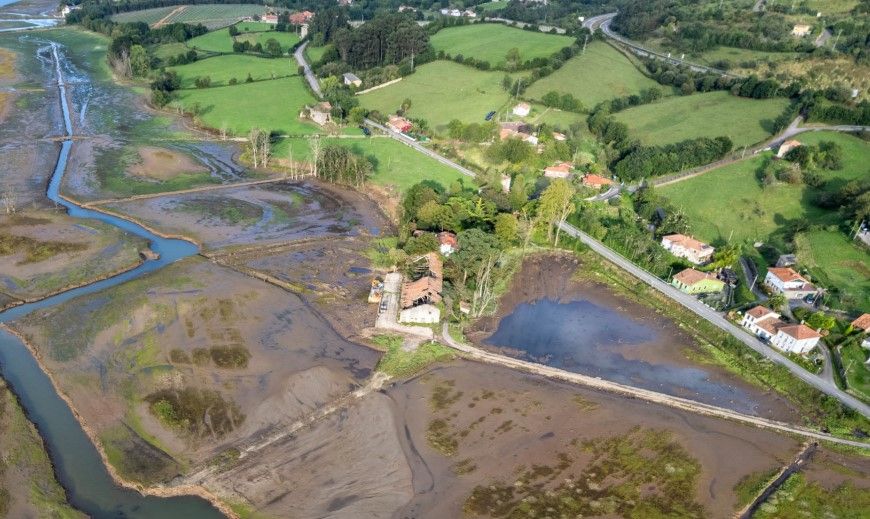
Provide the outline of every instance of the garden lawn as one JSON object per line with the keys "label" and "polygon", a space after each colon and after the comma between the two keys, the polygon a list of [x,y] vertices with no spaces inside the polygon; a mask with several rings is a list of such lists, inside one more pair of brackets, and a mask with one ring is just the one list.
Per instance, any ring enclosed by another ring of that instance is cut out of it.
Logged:
{"label": "garden lawn", "polygon": [[582,102],[588,109],[605,100],[639,93],[643,89],[657,87],[669,94],[668,89],[642,74],[626,57],[605,42],[592,41],[588,46],[585,53],[571,58],[560,69],[530,85],[524,94],[531,99],[541,99],[548,91],[556,91],[560,93],[569,93]]}
{"label": "garden lawn", "polygon": [[782,114],[789,102],[785,99],[779,98],[762,100],[748,99],[732,95],[728,92],[719,91],[684,96],[676,96],[663,99],[651,104],[634,107],[615,114],[615,119],[626,124],[632,137],[637,137],[644,145],[664,145],[698,137],[712,137],[725,136],[730,137],[736,148],[757,143],[770,136],[772,121]]}
{"label": "garden lawn", "polygon": [[830,291],[826,303],[832,304],[831,297],[837,301],[836,306],[870,312],[870,254],[838,230],[816,230],[798,235],[795,240],[797,257],[799,265],[808,269],[813,280]]}
{"label": "garden lawn", "polygon": [[195,105],[199,106],[197,113],[197,121],[211,128],[218,129],[224,126],[234,135],[245,135],[254,127],[278,133],[296,135],[318,133],[317,126],[299,119],[299,115],[304,105],[314,103],[314,99],[303,84],[303,79],[297,76],[286,78],[202,89],[183,90],[178,92],[178,98],[173,102],[173,106],[181,105],[185,111],[192,111]]}
{"label": "garden lawn", "polygon": [[419,67],[415,73],[394,84],[363,95],[359,97],[361,105],[371,110],[376,110],[386,115],[395,112],[406,98],[413,102],[407,116],[427,120],[431,128],[441,132],[451,120],[457,119],[466,123],[477,122],[482,123],[488,112],[493,110],[498,111],[505,107],[510,97],[501,87],[501,81],[504,76],[502,72],[486,72],[452,62],[440,60]]}
{"label": "garden lawn", "polygon": [[[813,189],[806,186],[781,183],[762,189],[757,172],[766,160],[772,160],[772,154],[764,153],[752,158],[727,165],[696,177],[658,188],[658,192],[671,200],[676,206],[684,209],[695,235],[705,240],[727,239],[733,231],[733,242],[765,241],[778,232],[786,221],[798,218],[815,225],[828,225],[840,222],[837,215],[811,204]],[[821,172],[827,183],[821,188],[827,191],[835,191],[848,181],[867,176],[867,165],[870,161],[870,144],[850,135],[834,132],[811,132],[795,137],[805,144],[816,144],[822,141],[833,141],[843,149],[843,169]]]}
{"label": "garden lawn", "polygon": [[571,45],[575,39],[567,36],[547,34],[519,29],[496,23],[483,23],[441,29],[429,39],[435,51],[442,51],[453,56],[461,55],[489,62],[493,67],[504,63],[507,52],[513,48],[518,48],[522,61],[549,56],[563,48]]}
{"label": "garden lawn", "polygon": [[288,58],[280,58],[272,59],[240,54],[231,54],[216,56],[199,60],[190,64],[174,67],[170,69],[176,71],[181,79],[181,88],[194,88],[195,78],[209,76],[212,81],[212,86],[220,86],[227,85],[230,79],[236,78],[239,83],[244,83],[249,74],[255,80],[278,78],[297,74],[295,61]]}
{"label": "garden lawn", "polygon": [[[411,186],[423,180],[433,180],[448,188],[454,181],[461,181],[467,184],[473,183],[472,179],[464,176],[457,171],[392,139],[384,137],[372,137],[355,139],[345,138],[341,139],[323,138],[323,144],[339,144],[369,158],[375,165],[374,174],[370,181],[377,185],[392,186],[402,193]],[[292,146],[294,161],[310,161],[310,150],[306,139],[284,139],[273,145],[273,157],[286,160]]]}

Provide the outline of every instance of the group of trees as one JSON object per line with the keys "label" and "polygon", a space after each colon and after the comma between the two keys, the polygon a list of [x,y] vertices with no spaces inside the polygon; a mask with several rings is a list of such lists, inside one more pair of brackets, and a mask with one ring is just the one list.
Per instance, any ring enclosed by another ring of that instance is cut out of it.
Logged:
{"label": "group of trees", "polygon": [[394,64],[413,59],[422,62],[431,58],[431,51],[427,32],[415,22],[413,18],[401,13],[383,13],[357,28],[350,28],[346,23],[342,26],[334,20],[322,23],[318,21],[322,16],[316,14],[311,28],[314,32],[316,38],[324,43],[332,43],[338,51],[341,60],[354,69],[363,69],[390,64]]}
{"label": "group of trees", "polygon": [[550,91],[542,96],[541,101],[545,106],[555,108],[566,111],[581,113],[585,111],[585,108],[581,101],[577,99],[570,93],[565,93],[561,94],[555,91]]}
{"label": "group of trees", "polygon": [[615,174],[624,180],[633,180],[668,174],[711,163],[724,157],[733,147],[732,141],[726,135],[711,139],[705,137],[686,140],[677,143],[660,146],[634,146],[615,165],[613,169]]}
{"label": "group of trees", "polygon": [[318,177],[329,182],[356,187],[361,187],[371,175],[374,169],[371,161],[367,158],[357,154],[346,147],[336,144],[327,144],[318,152],[316,170]]}
{"label": "group of trees", "polygon": [[498,125],[495,121],[491,121],[482,123],[472,123],[466,124],[457,119],[453,119],[447,124],[448,136],[452,139],[473,143],[481,143],[489,141],[494,138],[498,131]]}
{"label": "group of trees", "polygon": [[639,94],[634,94],[627,96],[614,98],[603,102],[596,106],[595,111],[603,110],[609,113],[616,113],[629,108],[651,103],[659,99],[663,96],[663,91],[655,86],[650,88],[641,90]]}

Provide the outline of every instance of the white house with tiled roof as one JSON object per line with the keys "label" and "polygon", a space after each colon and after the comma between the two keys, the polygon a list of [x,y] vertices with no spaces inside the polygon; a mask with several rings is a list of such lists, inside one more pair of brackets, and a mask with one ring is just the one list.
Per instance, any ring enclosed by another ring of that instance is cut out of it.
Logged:
{"label": "white house with tiled roof", "polygon": [[785,322],[780,319],[780,314],[763,306],[756,306],[745,313],[741,321],[741,325],[758,337],[769,342],[776,333],[781,325],[785,325]]}
{"label": "white house with tiled roof", "polygon": [[815,347],[822,336],[819,332],[803,324],[795,324],[793,325],[786,325],[779,327],[776,334],[770,340],[771,344],[782,351],[804,355],[810,351]]}
{"label": "white house with tiled roof", "polygon": [[681,234],[673,234],[662,237],[661,245],[675,256],[686,259],[692,263],[697,264],[703,264],[710,260],[715,250],[713,247],[692,237]]}
{"label": "white house with tiled roof", "polygon": [[816,296],[819,290],[812,284],[793,269],[789,267],[774,268],[769,268],[765,278],[764,283],[769,289],[775,292],[784,294],[789,299],[802,299],[808,296]]}

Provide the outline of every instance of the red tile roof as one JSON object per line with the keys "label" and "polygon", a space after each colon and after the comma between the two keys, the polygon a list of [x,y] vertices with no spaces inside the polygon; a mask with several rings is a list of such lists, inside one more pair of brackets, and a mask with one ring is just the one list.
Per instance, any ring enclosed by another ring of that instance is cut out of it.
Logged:
{"label": "red tile roof", "polygon": [[747,315],[749,315],[756,319],[759,319],[767,315],[774,313],[773,311],[763,306],[759,305],[747,311]]}
{"label": "red tile roof", "polygon": [[458,246],[458,242],[457,237],[454,233],[445,231],[443,232],[439,232],[437,236],[440,244],[442,245],[449,244],[452,248],[456,249]]}
{"label": "red tile roof", "polygon": [[585,185],[589,186],[598,187],[606,185],[610,185],[614,183],[613,181],[607,178],[598,175],[592,174],[588,174],[583,177],[582,182]]}
{"label": "red tile roof", "polygon": [[711,279],[715,281],[716,277],[710,274],[698,271],[691,268],[687,268],[674,276],[675,279],[688,286],[691,286],[706,279]]}
{"label": "red tile roof", "polygon": [[544,172],[563,173],[570,173],[573,166],[570,162],[562,162],[555,165],[547,167]]}
{"label": "red tile roof", "polygon": [[817,331],[803,324],[798,324],[794,325],[781,326],[778,330],[798,340],[801,340],[815,338],[819,338],[822,336]]}
{"label": "red tile roof", "polygon": [[854,328],[860,329],[864,331],[870,331],[870,314],[866,313],[857,318],[851,323]]}
{"label": "red tile roof", "polygon": [[681,234],[673,234],[662,237],[665,239],[675,244],[677,244],[685,248],[701,252],[710,247],[709,245],[691,237]]}
{"label": "red tile roof", "polygon": [[805,283],[809,283],[803,277],[791,268],[787,267],[773,267],[768,269],[768,272],[772,274],[779,279],[784,283],[796,281],[802,281]]}

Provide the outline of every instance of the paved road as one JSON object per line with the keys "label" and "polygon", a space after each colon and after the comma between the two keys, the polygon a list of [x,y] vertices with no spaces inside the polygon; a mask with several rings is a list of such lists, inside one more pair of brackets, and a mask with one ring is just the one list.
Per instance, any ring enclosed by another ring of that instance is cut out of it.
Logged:
{"label": "paved road", "polygon": [[825,380],[807,371],[741,328],[726,320],[722,315],[703,304],[695,298],[681,292],[669,284],[641,268],[595,239],[571,225],[565,223],[560,226],[565,233],[578,239],[606,259],[627,271],[642,281],[734,337],[768,359],[786,368],[795,376],[808,384],[838,400],[848,407],[870,418],[870,406],[839,389],[834,383]]}
{"label": "paved road", "polygon": [[381,131],[388,135],[392,138],[406,145],[411,147],[435,160],[456,170],[462,174],[471,178],[475,178],[476,174],[472,171],[422,145],[413,139],[401,133],[395,131],[370,119],[365,119],[365,124]]}
{"label": "paved road", "polygon": [[747,414],[683,398],[625,385],[586,375],[571,372],[486,351],[457,341],[450,336],[447,322],[442,326],[442,340],[449,346],[463,353],[464,358],[498,365],[531,373],[552,379],[581,385],[598,390],[625,395],[634,398],[697,414],[727,419],[754,426],[798,435],[807,438],[820,439],[867,449],[870,449],[870,443],[844,439],[835,437],[798,426]]}
{"label": "paved road", "polygon": [[610,27],[613,18],[618,14],[614,12],[589,18],[583,22],[582,26],[589,29],[593,32],[598,29],[602,30],[605,36],[620,43],[628,48],[634,53],[644,57],[651,57],[665,61],[674,65],[685,66],[696,72],[709,73],[733,77],[742,77],[723,70],[703,65],[672,57],[668,54],[662,53],[645,47],[614,32]]}
{"label": "paved road", "polygon": [[819,375],[822,379],[831,384],[836,384],[834,377],[834,370],[832,357],[832,353],[827,345],[820,341],[818,346],[824,357],[824,364],[822,372]]}
{"label": "paved road", "polygon": [[294,53],[294,56],[298,64],[303,67],[305,77],[312,89],[318,98],[322,98],[322,94],[318,80],[312,71],[304,56],[304,51],[308,44],[307,40],[306,42],[300,45]]}

